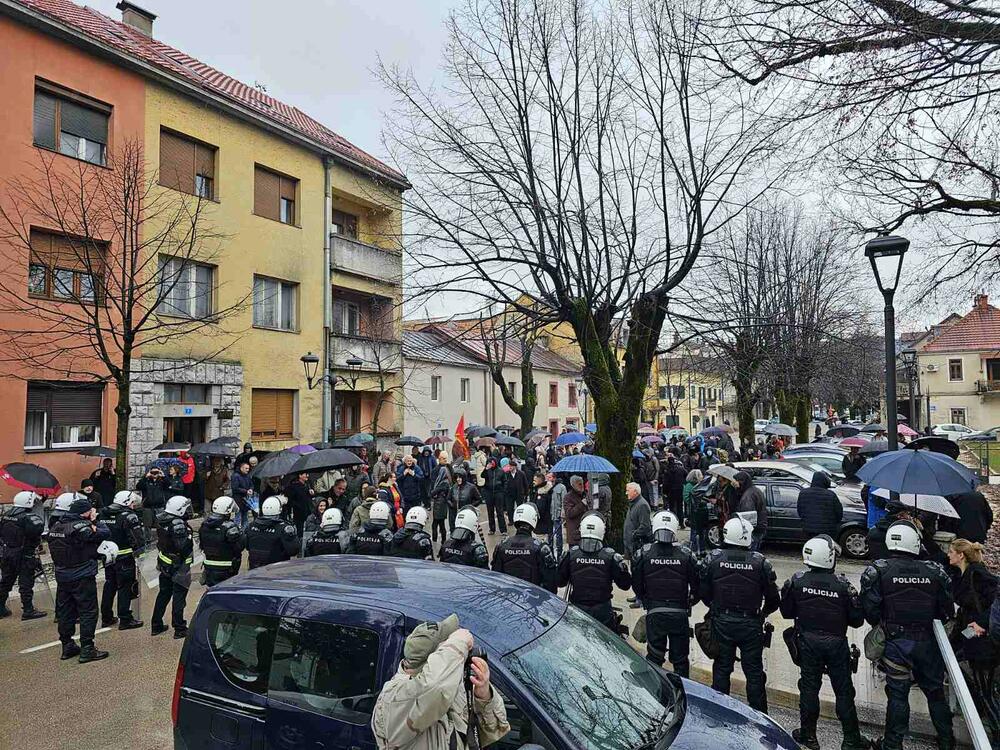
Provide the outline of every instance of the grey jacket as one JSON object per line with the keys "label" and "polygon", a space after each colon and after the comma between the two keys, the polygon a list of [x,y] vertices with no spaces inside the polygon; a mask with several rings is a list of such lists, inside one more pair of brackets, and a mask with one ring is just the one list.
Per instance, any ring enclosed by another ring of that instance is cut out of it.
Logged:
{"label": "grey jacket", "polygon": [[643,496],[639,495],[631,502],[624,522],[623,537],[626,558],[631,558],[634,552],[651,539],[652,534],[651,527],[651,510],[649,504]]}
{"label": "grey jacket", "polygon": [[563,503],[567,490],[563,483],[557,481],[552,491],[551,513],[551,517],[554,522],[562,520]]}

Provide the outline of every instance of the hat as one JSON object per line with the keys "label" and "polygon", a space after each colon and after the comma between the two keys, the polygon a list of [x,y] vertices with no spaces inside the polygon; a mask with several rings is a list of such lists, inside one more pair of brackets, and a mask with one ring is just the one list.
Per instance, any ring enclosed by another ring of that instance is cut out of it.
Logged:
{"label": "hat", "polygon": [[403,652],[406,667],[410,669],[419,669],[425,664],[430,654],[436,650],[438,646],[454,633],[459,627],[458,615],[452,614],[439,622],[426,622],[416,626],[406,639]]}
{"label": "hat", "polygon": [[89,476],[81,481],[81,490],[89,486],[92,487],[94,486],[94,481]]}
{"label": "hat", "polygon": [[88,499],[76,499],[70,504],[69,513],[76,515],[82,515],[93,509],[93,505]]}
{"label": "hat", "polygon": [[509,458],[505,457],[500,460],[500,467],[503,468],[507,466],[510,462]]}

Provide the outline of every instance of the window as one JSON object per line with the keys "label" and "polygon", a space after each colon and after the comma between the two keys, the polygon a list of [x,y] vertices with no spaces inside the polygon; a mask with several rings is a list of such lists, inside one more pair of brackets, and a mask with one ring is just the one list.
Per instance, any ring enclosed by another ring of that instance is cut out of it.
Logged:
{"label": "window", "polygon": [[158,309],[159,314],[198,319],[208,318],[213,311],[215,266],[197,263],[189,259],[161,257],[160,262],[160,301]]}
{"label": "window", "polygon": [[462,378],[460,381],[460,400],[465,403],[469,402],[470,398],[470,387],[471,381],[467,378]]}
{"label": "window", "polygon": [[549,421],[548,427],[550,435],[554,438],[559,435],[559,423],[557,419],[553,419]]}
{"label": "window", "polygon": [[336,429],[353,433],[359,432],[361,424],[361,394],[347,392],[342,394],[338,393],[337,400],[337,424]]}
{"label": "window", "polygon": [[448,437],[449,430],[446,428],[441,429],[431,429],[431,436],[439,436]]}
{"label": "window", "polygon": [[685,398],[685,386],[672,386],[675,390],[675,398],[679,400]]}
{"label": "window", "polygon": [[88,384],[41,382],[28,382],[25,422],[24,447],[35,449],[58,448],[98,445],[100,440],[102,401],[102,387]]}
{"label": "window", "polygon": [[576,386],[573,382],[568,385],[568,406],[572,408],[577,408],[577,393]]}
{"label": "window", "polygon": [[774,484],[771,488],[773,505],[777,508],[794,510],[797,517],[797,507],[800,488],[796,486],[790,485]]}
{"label": "window", "polygon": [[347,237],[356,239],[358,236],[358,216],[341,211],[335,210],[332,213],[332,228],[334,233]]}
{"label": "window", "polygon": [[967,423],[966,408],[952,408],[950,411],[950,417],[952,422],[956,425],[965,426]]}
{"label": "window", "polygon": [[558,407],[559,395],[559,391],[558,382],[549,382],[549,407]]}
{"label": "window", "polygon": [[361,335],[361,316],[360,307],[357,303],[345,301],[335,301],[333,311],[333,327],[334,333],[338,335],[355,336]]}
{"label": "window", "polygon": [[216,147],[199,142],[182,135],[161,129],[160,136],[160,152],[159,185],[210,200],[214,199],[214,186]]}
{"label": "window", "polygon": [[570,417],[565,419],[567,430],[574,431],[578,429],[578,419],[574,417]]}
{"label": "window", "polygon": [[265,439],[289,439],[294,437],[294,408],[296,391],[292,390],[266,389],[258,389],[254,388],[252,394],[251,437]]}
{"label": "window", "polygon": [[949,381],[963,381],[963,359],[949,359],[948,361]]}
{"label": "window", "polygon": [[297,284],[255,275],[253,290],[253,326],[289,331],[296,330],[296,306]]}
{"label": "window", "polygon": [[296,224],[295,203],[295,195],[298,183],[297,179],[279,174],[260,166],[255,166],[254,205],[254,214],[288,224]]}
{"label": "window", "polygon": [[431,376],[431,401],[440,401],[441,395],[441,376]]}
{"label": "window", "polygon": [[210,400],[210,386],[202,384],[194,384],[164,383],[164,403],[208,404]]}
{"label": "window", "polygon": [[508,389],[512,398],[517,399],[517,385],[515,381],[509,381],[507,385],[508,385]]}
{"label": "window", "polygon": [[31,249],[28,272],[28,292],[30,296],[62,300],[93,301],[99,285],[94,278],[103,276],[105,245],[86,238],[74,238],[33,229],[29,232]]}
{"label": "window", "polygon": [[218,612],[212,615],[209,624],[209,644],[219,666],[229,681],[241,688],[261,694],[266,693],[278,618],[231,612]]}
{"label": "window", "polygon": [[57,151],[65,155],[99,165],[105,165],[108,139],[108,125],[111,107],[84,96],[41,81],[36,81],[33,121],[33,142],[37,146]]}
{"label": "window", "polygon": [[379,653],[379,636],[370,630],[307,620],[282,618],[274,645],[268,688],[269,699],[356,724],[368,724],[378,692],[376,684]]}

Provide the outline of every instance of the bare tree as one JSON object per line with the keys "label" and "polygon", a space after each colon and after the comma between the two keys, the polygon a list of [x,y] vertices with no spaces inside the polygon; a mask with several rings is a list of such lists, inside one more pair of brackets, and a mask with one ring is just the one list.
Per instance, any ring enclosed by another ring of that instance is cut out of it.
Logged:
{"label": "bare tree", "polygon": [[[213,230],[206,214],[210,202],[160,187],[156,173],[148,173],[141,144],[129,140],[108,156],[107,169],[76,161],[71,168],[61,157],[40,152],[38,166],[26,175],[8,180],[0,210],[0,257],[9,271],[0,278],[0,311],[6,323],[0,334],[0,360],[12,365],[11,375],[27,379],[56,375],[61,380],[113,383],[117,390],[117,457],[119,484],[127,477],[131,371],[134,360],[147,345],[164,345],[201,332],[200,340],[214,342],[211,352],[192,355],[195,362],[221,355],[234,341],[227,324],[246,304],[249,295],[238,295],[228,305],[213,304],[222,295],[194,273],[197,266],[216,262],[224,237]],[[177,367],[190,367],[191,359]]]}
{"label": "bare tree", "polygon": [[[521,315],[502,315],[488,319],[480,318],[476,331],[485,352],[485,362],[491,378],[498,388],[505,403],[517,416],[520,422],[520,433],[522,437],[532,431],[538,401],[536,383],[534,378],[532,357],[536,342],[537,332],[529,328]],[[516,399],[505,376],[506,369],[514,360],[520,370],[521,400]]]}
{"label": "bare tree", "polygon": [[[619,534],[626,509],[623,488],[631,469],[630,453],[650,371],[670,297],[687,276],[706,242],[772,184],[751,174],[778,146],[771,120],[748,97],[747,87],[720,80],[699,54],[704,9],[699,1],[469,0],[449,18],[443,81],[439,88],[425,88],[400,70],[383,69],[383,78],[398,98],[400,113],[386,140],[415,186],[404,198],[412,223],[410,254],[417,297],[460,291],[466,300],[482,300],[482,309],[499,302],[539,327],[568,321],[582,352],[585,381],[594,400],[598,450],[623,471],[615,476],[612,527]],[[759,98],[776,96],[769,91],[748,93]],[[625,342],[614,334],[627,329]]]}

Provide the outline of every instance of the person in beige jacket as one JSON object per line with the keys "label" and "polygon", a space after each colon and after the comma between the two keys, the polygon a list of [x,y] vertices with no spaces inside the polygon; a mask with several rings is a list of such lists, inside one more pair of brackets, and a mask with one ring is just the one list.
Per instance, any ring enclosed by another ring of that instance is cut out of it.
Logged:
{"label": "person in beige jacket", "polygon": [[[464,683],[465,663],[474,642],[471,632],[460,628],[457,616],[453,614],[438,623],[432,622],[419,624],[408,637],[404,645],[403,659],[396,674],[383,686],[373,712],[372,727],[379,750],[466,750],[468,746],[469,710]],[[511,730],[502,698],[491,686],[488,662],[473,656],[472,665],[473,702],[477,721],[480,748],[498,741]]]}

